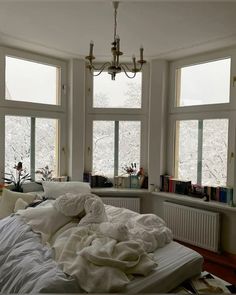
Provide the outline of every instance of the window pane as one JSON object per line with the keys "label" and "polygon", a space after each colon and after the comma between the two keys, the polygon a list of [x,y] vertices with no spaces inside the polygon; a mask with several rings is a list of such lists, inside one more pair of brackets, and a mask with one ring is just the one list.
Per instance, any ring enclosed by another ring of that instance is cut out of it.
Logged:
{"label": "window pane", "polygon": [[176,175],[179,179],[186,180],[190,180],[194,183],[197,183],[197,167],[198,145],[198,120],[187,120],[185,121],[177,121],[176,128],[176,162],[175,167],[176,171]]}
{"label": "window pane", "polygon": [[28,174],[30,171],[30,151],[31,153],[30,145],[31,119],[28,117],[10,116],[6,116],[5,119],[5,172],[10,173],[14,173],[15,171],[13,168],[20,160],[23,164],[23,168],[25,168]]}
{"label": "window pane", "polygon": [[114,176],[114,121],[94,121],[93,124],[93,166],[92,170],[93,174],[102,175],[112,177]]}
{"label": "window pane", "polygon": [[[45,166],[49,166],[49,170],[53,170],[53,175],[58,176],[57,166],[58,162],[58,139],[57,132],[58,120],[54,119],[36,118],[35,147],[35,169],[37,170],[40,168],[45,168]],[[37,179],[42,177],[36,174]]]}
{"label": "window pane", "polygon": [[[127,78],[124,73],[121,73],[116,76],[116,80],[112,81],[110,76],[107,72],[103,72],[98,76],[94,77],[94,84],[93,103],[93,107],[98,108],[141,108],[141,85],[142,75],[141,73],[137,73],[135,78],[131,79]],[[129,74],[132,75],[132,73]]]}
{"label": "window pane", "polygon": [[212,120],[203,120],[203,151],[202,174],[202,184],[212,186],[222,186],[226,185],[227,181],[227,161],[228,139],[228,119],[216,119]]}
{"label": "window pane", "polygon": [[16,58],[6,56],[6,73],[5,98],[8,100],[12,100],[29,102],[46,104],[50,104],[54,105],[59,104],[58,89],[58,75],[59,69],[56,67]]}
{"label": "window pane", "polygon": [[130,164],[132,163],[136,163],[137,170],[139,167],[140,169],[140,157],[141,135],[141,122],[137,121],[120,121],[119,124],[119,170],[118,174],[120,175],[124,173],[124,171],[123,167],[132,165]]}
{"label": "window pane", "polygon": [[222,103],[228,103],[230,96],[230,72],[231,58],[220,60],[215,61],[181,68],[177,70],[177,106],[187,106],[200,105]]}

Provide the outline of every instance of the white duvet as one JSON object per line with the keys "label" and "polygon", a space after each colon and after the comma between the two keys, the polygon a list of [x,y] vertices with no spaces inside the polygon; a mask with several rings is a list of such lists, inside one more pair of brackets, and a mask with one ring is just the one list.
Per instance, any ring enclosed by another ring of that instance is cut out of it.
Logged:
{"label": "white duvet", "polygon": [[[84,223],[78,220],[72,220],[72,216],[68,222],[68,216],[59,224],[66,223],[58,229],[56,225],[51,231],[47,230],[47,238],[46,242],[54,249],[55,256],[54,258],[62,268],[64,272],[77,278],[81,287],[87,292],[103,293],[120,291],[132,279],[133,275],[148,275],[157,265],[152,256],[151,252],[158,248],[163,246],[172,240],[172,233],[166,226],[164,221],[155,215],[151,214],[139,214],[127,209],[110,206],[105,205],[105,209],[106,219],[103,211],[103,221],[99,223]],[[37,227],[35,231],[40,232],[40,225],[42,228],[42,236],[46,237],[43,232],[45,228],[43,215],[43,207],[48,220],[49,211],[47,207],[53,207],[51,224],[58,224],[54,205],[55,201],[51,201],[48,206],[40,207],[41,220],[35,221],[31,221],[36,218],[32,211],[37,209],[38,208],[29,209],[19,212],[28,224],[30,224],[33,230],[36,223]],[[57,210],[58,214],[58,218],[62,218],[61,212]],[[26,214],[27,210],[32,210],[31,214]]]}

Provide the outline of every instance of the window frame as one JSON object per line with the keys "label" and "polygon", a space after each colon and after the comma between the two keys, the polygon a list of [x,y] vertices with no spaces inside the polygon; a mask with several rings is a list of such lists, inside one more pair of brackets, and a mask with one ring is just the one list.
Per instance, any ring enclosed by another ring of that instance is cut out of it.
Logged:
{"label": "window frame", "polygon": [[[228,131],[228,146],[227,169],[227,185],[234,187],[235,175],[235,156],[236,152],[235,148],[236,132],[236,89],[233,83],[233,75],[236,71],[236,55],[235,50],[229,48],[229,49],[213,52],[211,53],[198,55],[174,61],[170,63],[170,90],[169,95],[168,118],[168,138],[167,142],[168,148],[168,154],[167,169],[170,174],[174,176],[175,168],[175,148],[176,136],[175,131],[176,121],[187,120],[221,119],[225,118],[229,120]],[[229,103],[215,104],[192,106],[176,106],[176,92],[177,84],[176,77],[176,69],[187,66],[204,63],[216,60],[223,59],[225,58],[231,58],[230,85],[230,99]],[[236,201],[236,195],[234,192],[235,198]],[[233,152],[234,157],[231,156]]]}
{"label": "window frame", "polygon": [[[67,76],[67,62],[59,59],[57,59],[42,55],[24,51],[0,46],[0,73],[4,78],[0,80],[0,131],[2,136],[0,136],[0,172],[5,171],[5,116],[21,116],[39,118],[58,119],[58,129],[57,133],[58,139],[58,153],[57,166],[59,175],[65,175],[67,170],[66,148],[67,142],[66,130],[67,126],[67,120],[66,113],[67,109],[66,102],[67,92],[66,94]],[[61,68],[61,78],[59,82],[59,88],[61,92],[61,105],[53,105],[28,102],[23,102],[5,99],[5,56],[13,56],[17,58],[24,59],[49,65],[56,66]]]}
{"label": "window frame", "polygon": [[[0,47],[0,74],[4,79],[0,79],[0,105],[4,107],[17,107],[27,109],[34,108],[40,110],[47,110],[61,112],[66,112],[66,94],[67,74],[67,67],[65,62],[61,60],[40,55],[36,54],[5,47]],[[60,72],[59,76],[58,87],[59,94],[60,100],[58,105],[30,102],[13,100],[9,100],[5,99],[5,58],[7,56],[20,59],[37,63],[40,63],[46,65],[58,67]]]}
{"label": "window frame", "polygon": [[[236,59],[235,61],[236,56],[235,52],[231,49],[227,49],[227,50],[205,54],[200,55],[183,59],[176,61],[170,63],[170,81],[169,104],[169,114],[184,113],[208,111],[223,111],[234,109],[236,109],[236,102],[233,98],[235,95],[235,88],[233,84],[233,73],[235,73],[236,63]],[[230,81],[230,102],[228,103],[211,104],[192,106],[176,106],[176,90],[177,88],[176,70],[182,67],[190,66],[213,61],[220,60],[227,58],[231,58]]]}
{"label": "window frame", "polygon": [[[141,108],[92,108],[93,100],[93,76],[86,70],[86,97],[87,95],[86,104],[86,126],[85,135],[86,133],[85,142],[85,165],[84,170],[89,172],[92,171],[92,155],[93,153],[92,148],[93,138],[92,140],[93,132],[93,121],[140,121],[141,125],[140,160],[140,166],[145,168],[145,171],[148,167],[147,159],[148,137],[148,113],[147,115],[148,109],[149,81],[149,66],[150,65],[146,64],[142,71],[142,90],[141,94],[142,100]],[[115,160],[116,155],[114,155]]]}

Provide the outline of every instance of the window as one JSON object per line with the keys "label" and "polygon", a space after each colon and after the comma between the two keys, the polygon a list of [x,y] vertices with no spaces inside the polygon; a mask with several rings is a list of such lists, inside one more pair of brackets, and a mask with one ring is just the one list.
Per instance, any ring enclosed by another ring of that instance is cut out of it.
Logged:
{"label": "window", "polygon": [[228,143],[228,119],[207,119],[205,120],[182,120],[176,122],[176,156],[175,167],[176,175],[179,179],[190,180],[194,183],[210,186],[225,186],[227,183],[227,165]]}
{"label": "window", "polygon": [[236,109],[235,98],[235,92],[232,83],[233,79],[232,75],[235,71],[235,50],[224,51],[205,54],[205,61],[203,55],[195,56],[175,61],[170,63],[171,84],[171,105],[169,111],[169,131],[170,129],[169,151],[168,172],[176,178],[184,181],[190,180],[193,184],[197,184],[202,186],[223,187],[221,186],[233,187],[235,182],[235,145],[236,141],[235,124]]}
{"label": "window", "polygon": [[0,80],[0,152],[0,171],[5,172],[14,172],[13,167],[21,160],[25,169],[30,173],[33,178],[36,170],[47,165],[52,169],[54,175],[66,175],[67,169],[65,147],[67,139],[66,135],[64,131],[66,127],[66,96],[67,70],[67,65],[66,61],[11,48],[6,48],[0,47],[0,70],[3,74]]}
{"label": "window", "polygon": [[104,175],[111,177],[124,174],[124,167],[128,166],[132,163],[136,163],[136,167],[140,167],[140,158],[141,136],[141,121],[93,121],[93,166],[92,170],[93,174],[97,174]]}
{"label": "window", "polygon": [[58,139],[58,120],[56,119],[36,118],[35,127],[35,166],[36,170],[43,167],[47,165],[49,166],[50,170],[53,170],[53,175],[57,175],[58,169],[58,144],[59,146]]}
{"label": "window", "polygon": [[13,172],[13,168],[19,161],[23,162],[23,167],[34,177],[34,171],[47,165],[54,171],[54,175],[57,175],[58,160],[57,153],[58,146],[57,137],[58,130],[57,126],[58,124],[57,119],[52,119],[38,118],[14,116],[5,116],[5,173]]}
{"label": "window", "polygon": [[13,57],[7,56],[5,58],[5,99],[8,100],[20,101],[36,103],[56,105],[60,104],[59,88],[60,76],[60,71],[58,67],[35,62]]}
{"label": "window", "polygon": [[111,178],[122,175],[127,176],[124,168],[135,163],[137,171],[142,166],[147,173],[147,157],[146,153],[147,147],[147,119],[148,79],[145,83],[143,77],[149,73],[148,72],[137,73],[135,79],[128,79],[123,72],[117,75],[115,81],[111,80],[110,75],[105,71],[98,76],[94,76],[91,80],[90,74],[88,74],[88,88],[93,90],[93,92],[88,91],[89,94],[93,94],[89,98],[87,105],[86,144],[87,148],[85,168],[86,172],[92,172],[92,174],[101,175]]}
{"label": "window", "polygon": [[30,161],[31,151],[30,147],[31,125],[31,121],[29,117],[10,116],[6,116],[5,119],[5,172],[9,173],[13,171],[13,167],[20,161],[24,163],[24,166],[28,172],[31,171],[30,166]]}
{"label": "window", "polygon": [[177,106],[191,106],[211,104],[225,103],[229,103],[230,99],[230,75],[231,59],[229,58],[224,59],[188,66],[182,67],[176,70],[176,80],[177,84],[176,91],[176,98]]}
{"label": "window", "polygon": [[142,77],[142,73],[137,73],[135,79],[128,79],[124,73],[120,73],[120,74],[116,76],[116,80],[112,81],[110,76],[105,71],[98,76],[94,77],[94,83],[93,90],[94,88],[93,99],[93,107],[96,108],[139,108],[140,110],[142,104],[141,95],[142,88],[141,87]]}

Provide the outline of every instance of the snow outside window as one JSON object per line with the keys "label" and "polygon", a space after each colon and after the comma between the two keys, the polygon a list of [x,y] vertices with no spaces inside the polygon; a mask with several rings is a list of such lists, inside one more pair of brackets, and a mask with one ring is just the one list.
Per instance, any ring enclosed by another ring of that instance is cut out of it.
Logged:
{"label": "snow outside window", "polygon": [[16,116],[5,116],[5,172],[9,173],[14,172],[13,168],[19,161],[23,162],[23,167],[34,178],[35,170],[49,165],[50,170],[53,169],[55,177],[57,175],[58,155],[57,151],[58,147],[57,139],[58,137],[58,119],[35,118]]}
{"label": "snow outside window", "polygon": [[142,105],[141,93],[142,91],[142,73],[137,73],[134,79],[129,79],[127,78],[124,73],[117,74],[115,81],[111,80],[110,75],[106,72],[102,72],[99,76],[95,76],[93,80],[93,108],[136,108],[140,109]]}
{"label": "snow outside window", "polygon": [[13,57],[5,56],[5,99],[8,100],[28,102],[45,104],[56,105],[60,104],[59,90],[60,74],[60,69],[57,67],[36,62],[21,59]]}
{"label": "snow outside window", "polygon": [[225,186],[227,183],[227,165],[228,143],[228,119],[208,119],[204,120],[181,120],[176,122],[176,134],[175,157],[175,173],[178,178],[184,180],[190,180],[194,183],[210,186]]}
{"label": "snow outside window", "polygon": [[212,104],[229,103],[230,99],[230,80],[231,62],[231,58],[225,58],[227,59],[222,59],[205,63],[182,67],[176,70],[176,103],[178,107],[191,106]]}
{"label": "snow outside window", "polygon": [[93,121],[93,153],[92,170],[93,174],[102,175],[109,177],[113,177],[119,175],[124,174],[124,166],[130,166],[131,163],[136,163],[138,169],[140,165],[141,133],[141,121]]}

